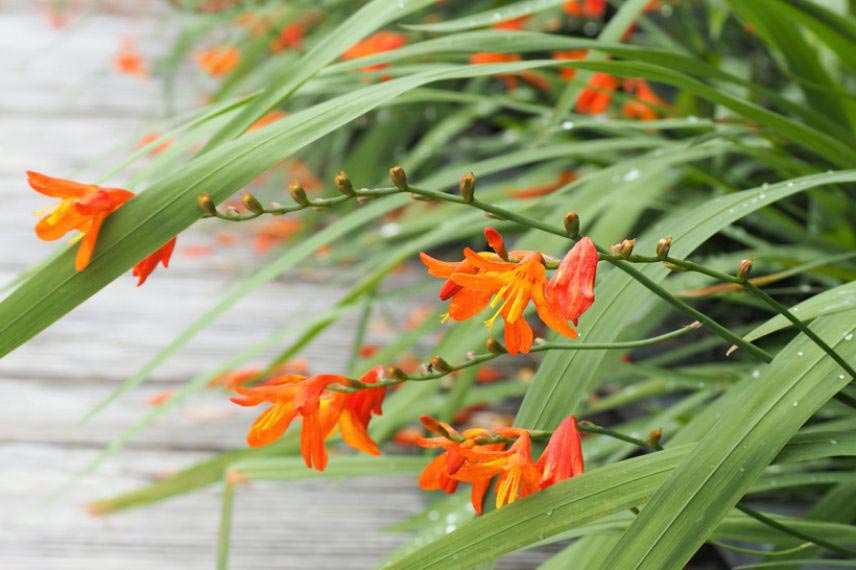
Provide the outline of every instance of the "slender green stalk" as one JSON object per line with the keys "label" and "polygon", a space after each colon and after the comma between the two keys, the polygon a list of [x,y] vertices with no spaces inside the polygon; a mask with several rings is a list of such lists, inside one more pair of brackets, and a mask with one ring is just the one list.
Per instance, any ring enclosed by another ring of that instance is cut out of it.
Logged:
{"label": "slender green stalk", "polygon": [[818,546],[821,546],[829,550],[852,557],[856,557],[856,551],[850,549],[825,540],[825,539],[817,537],[789,527],[767,516],[762,513],[744,505],[739,504],[735,507],[745,514],[766,525],[781,531],[782,532],[813,543]]}
{"label": "slender green stalk", "polygon": [[[363,389],[372,389],[397,385],[411,381],[426,381],[439,379],[453,373],[494,359],[503,354],[490,352],[470,356],[465,362],[455,365],[449,365],[448,369],[441,371],[433,371],[427,374],[419,376],[401,375],[371,384],[366,383],[353,379],[348,380],[348,386],[329,386],[328,389],[345,392],[351,392]],[[699,327],[699,323],[693,323],[674,331],[653,337],[632,341],[609,343],[553,343],[545,342],[533,345],[529,353],[546,352],[552,350],[600,350],[629,349],[654,345],[673,339]]]}
{"label": "slender green stalk", "polygon": [[217,563],[217,570],[227,570],[229,562],[229,553],[230,547],[234,501],[235,487],[235,483],[229,480],[229,474],[227,471],[223,492],[223,502],[221,510],[221,515],[218,538]]}

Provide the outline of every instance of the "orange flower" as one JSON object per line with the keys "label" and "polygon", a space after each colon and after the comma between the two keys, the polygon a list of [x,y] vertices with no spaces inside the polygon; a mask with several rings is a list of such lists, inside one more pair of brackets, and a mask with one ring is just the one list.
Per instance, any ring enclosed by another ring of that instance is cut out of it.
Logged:
{"label": "orange flower", "polygon": [[598,253],[591,239],[583,236],[571,249],[562,260],[557,271],[546,286],[546,295],[551,304],[559,309],[563,318],[571,321],[576,325],[580,316],[594,303],[594,288],[598,259]]}
{"label": "orange flower", "polygon": [[160,262],[166,268],[167,268],[176,243],[177,238],[173,237],[157,250],[135,265],[132,272],[133,275],[138,277],[138,287],[142,285],[147,279],[150,274],[154,271]]}
{"label": "orange flower", "polygon": [[147,399],[147,403],[152,406],[159,406],[164,404],[170,400],[174,396],[175,390],[165,390],[165,391],[154,394]]}
{"label": "orange flower", "polygon": [[239,50],[233,46],[218,46],[204,51],[196,55],[196,59],[198,66],[212,76],[221,76],[226,74],[233,70],[239,63],[241,55]]}
{"label": "orange flower", "polygon": [[571,16],[576,17],[584,16],[590,18],[598,18],[603,17],[606,11],[607,0],[582,0],[582,6],[580,0],[571,0],[563,3],[563,8],[566,13]]}
{"label": "orange flower", "polygon": [[648,82],[643,79],[632,79],[624,81],[624,90],[635,94],[636,99],[625,103],[622,107],[622,114],[629,119],[636,119],[645,121],[658,119],[657,108],[669,107],[669,104],[658,97]]}
{"label": "orange flower", "polygon": [[[149,133],[142,138],[137,145],[138,148],[143,147],[161,138],[160,133]],[[168,139],[163,142],[152,149],[150,153],[151,155],[155,155],[165,151],[171,146],[173,141]]]}
{"label": "orange flower", "polygon": [[297,22],[292,22],[283,27],[279,34],[273,41],[271,45],[272,51],[277,52],[287,49],[300,49],[303,38],[303,28],[301,24]]}
{"label": "orange flower", "polygon": [[[346,444],[365,453],[375,455],[380,453],[376,443],[368,436],[367,427],[372,415],[380,415],[386,387],[365,389],[353,393],[327,392],[326,388],[331,384],[349,385],[349,380],[343,376],[329,374],[306,377],[302,375],[289,374],[274,378],[257,387],[250,388],[236,387],[235,391],[244,396],[231,398],[234,403],[244,406],[253,406],[266,402],[274,404],[260,415],[251,427],[246,440],[250,448],[272,444],[285,433],[293,420],[299,415],[304,419],[301,434],[301,451],[307,466],[322,471],[326,468],[328,458],[324,442],[337,426]],[[382,371],[382,367],[375,367],[359,379],[362,383],[373,384],[377,382]]]}
{"label": "orange flower", "polygon": [[[531,84],[545,91],[549,90],[549,82],[535,72],[527,71],[523,71],[517,74],[506,74],[504,73],[496,74],[496,77],[504,81],[508,90],[516,89],[518,75]],[[520,61],[521,57],[517,54],[488,52],[479,52],[471,55],[468,61],[472,64],[486,64],[507,63]]]}
{"label": "orange flower", "polygon": [[511,30],[523,30],[526,26],[529,20],[530,20],[530,16],[522,16],[498,22],[491,26],[496,29]]}
{"label": "orange flower", "polygon": [[464,260],[457,262],[444,262],[432,258],[423,252],[420,257],[432,276],[447,279],[440,291],[440,300],[451,299],[447,316],[459,321],[467,319],[482,311],[489,304],[493,307],[503,301],[492,317],[485,322],[490,329],[498,316],[502,316],[505,323],[504,337],[509,354],[529,353],[534,336],[531,328],[522,316],[531,299],[541,320],[552,329],[569,338],[577,338],[577,333],[561,316],[559,306],[546,298],[545,289],[547,282],[543,257],[539,252],[525,251],[511,251],[509,256],[521,261],[505,261],[500,256],[505,248],[500,235],[492,228],[486,228],[485,234],[490,244],[500,255],[496,255],[486,252],[477,253],[469,248],[464,249]]}
{"label": "orange flower", "polygon": [[545,195],[553,192],[577,179],[576,173],[569,171],[562,171],[554,182],[538,186],[511,191],[510,195],[515,198],[520,199],[526,199]]}
{"label": "orange flower", "polygon": [[618,79],[607,74],[601,72],[593,74],[587,85],[580,94],[576,104],[576,111],[579,113],[595,115],[602,114],[607,110],[612,99],[612,93],[618,88],[619,84]]}
{"label": "orange flower", "polygon": [[133,41],[129,38],[125,38],[122,42],[120,49],[114,59],[114,66],[120,73],[145,77],[149,74],[141,54],[137,50]]}
{"label": "orange flower", "polygon": [[253,132],[273,123],[281,119],[288,114],[282,110],[275,110],[268,113],[254,123],[248,128],[247,132]]}
{"label": "orange flower", "polygon": [[[342,59],[348,60],[361,58],[388,51],[394,50],[404,46],[407,42],[407,37],[402,34],[384,31],[376,33],[355,44],[341,55]],[[361,68],[361,70],[366,72],[379,70],[388,67],[388,64],[378,64]]]}
{"label": "orange flower", "polygon": [[[454,493],[459,482],[472,483],[471,502],[476,512],[481,515],[483,499],[493,477],[497,477],[496,500],[497,508],[583,472],[583,460],[576,420],[572,415],[557,427],[537,463],[533,462],[531,454],[531,437],[528,431],[520,428],[500,427],[492,430],[472,429],[459,433],[449,425],[429,417],[421,418],[426,428],[441,437],[417,439],[417,443],[424,448],[441,448],[445,451],[429,463],[419,477],[420,487],[426,490],[442,490],[447,493]],[[508,450],[504,448],[508,440],[513,440]]]}
{"label": "orange flower", "polygon": [[269,252],[274,245],[285,242],[299,231],[302,226],[301,221],[291,218],[270,220],[257,230],[254,243],[254,248],[257,253],[262,254]]}
{"label": "orange flower", "polygon": [[28,181],[33,189],[45,195],[61,199],[59,205],[37,223],[35,230],[39,238],[49,241],[59,239],[72,230],[79,230],[81,243],[76,256],[75,267],[78,272],[86,268],[91,258],[101,226],[106,218],[135,194],[127,190],[116,188],[105,188],[92,184],[83,184],[64,179],[54,178],[32,171],[27,171]]}
{"label": "orange flower", "polygon": [[[552,59],[561,60],[582,60],[586,58],[589,50],[565,50],[563,51],[556,51],[552,53]],[[569,81],[575,77],[577,70],[569,67],[559,67],[559,73],[562,78]]]}
{"label": "orange flower", "polygon": [[530,252],[518,263],[486,259],[467,248],[464,253],[467,260],[480,271],[476,274],[454,273],[449,278],[466,290],[494,295],[491,308],[502,302],[492,317],[485,322],[490,329],[498,316],[502,316],[505,323],[504,337],[507,349],[510,354],[525,353],[529,352],[533,339],[533,331],[522,315],[531,300],[541,320],[552,329],[569,338],[577,338],[577,333],[562,317],[557,307],[545,297],[546,273],[542,255],[538,252]]}

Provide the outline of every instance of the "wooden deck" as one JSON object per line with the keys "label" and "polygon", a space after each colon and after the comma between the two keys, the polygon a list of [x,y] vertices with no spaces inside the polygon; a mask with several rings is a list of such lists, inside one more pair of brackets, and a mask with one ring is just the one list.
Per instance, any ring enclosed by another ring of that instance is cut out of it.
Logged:
{"label": "wooden deck", "polygon": [[[313,314],[341,296],[343,289],[302,276],[267,285],[232,309],[145,382],[88,424],[77,425],[83,415],[220,297],[239,269],[257,264],[249,247],[201,258],[181,255],[182,247],[211,244],[210,232],[196,228],[182,237],[171,269],[158,272],[139,290],[130,275],[117,281],[41,335],[0,362],[0,391],[3,404],[0,416],[0,568],[11,570],[213,568],[221,489],[212,488],[142,509],[103,518],[91,517],[82,507],[86,502],[135,488],[224,449],[242,446],[244,433],[253,415],[228,404],[222,393],[211,391],[187,402],[54,502],[44,499],[147,411],[149,396],[176,386],[292,319]],[[52,29],[34,0],[0,2],[0,192],[4,221],[0,228],[0,285],[47,255],[54,246],[35,239],[33,211],[46,207],[46,199],[27,188],[24,171],[31,168],[54,176],[87,178],[98,171],[84,168],[117,143],[144,134],[145,122],[161,113],[159,82],[122,76],[112,70],[111,60],[123,35],[138,35],[143,52],[156,53],[164,25],[143,13],[89,16],[65,29]],[[397,477],[376,481],[358,480],[345,487],[325,481],[278,484],[252,484],[238,492],[232,558],[232,568],[368,569],[405,538],[378,530],[422,509],[424,499],[412,478]],[[350,317],[308,347],[305,356],[332,372],[344,366],[335,348],[350,338],[356,318]],[[503,562],[501,568],[532,568],[538,556],[525,555]],[[135,1],[115,5],[146,5]]]}

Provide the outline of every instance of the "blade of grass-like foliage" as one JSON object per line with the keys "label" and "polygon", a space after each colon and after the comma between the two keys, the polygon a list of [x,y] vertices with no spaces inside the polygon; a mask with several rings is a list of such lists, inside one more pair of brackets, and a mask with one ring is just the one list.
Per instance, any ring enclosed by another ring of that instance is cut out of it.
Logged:
{"label": "blade of grass-like foliage", "polygon": [[448,32],[468,30],[487,26],[507,20],[531,14],[563,4],[566,0],[524,0],[516,2],[491,10],[455,19],[426,24],[403,24],[404,28],[420,31],[431,32]]}
{"label": "blade of grass-like foliage", "polygon": [[537,570],[566,570],[570,568],[597,568],[604,558],[617,542],[620,534],[616,532],[597,534],[584,537],[578,540],[538,566]]}
{"label": "blade of grass-like foliage", "polygon": [[[809,105],[813,107],[823,109],[828,116],[845,124],[849,123],[848,117],[839,100],[831,91],[837,88],[837,84],[820,61],[818,50],[807,42],[792,11],[782,11],[780,7],[782,2],[775,0],[758,0],[747,2],[729,0],[729,5],[734,12],[753,26],[758,34],[765,38],[768,44],[782,54],[785,65],[797,80]],[[851,51],[856,48],[856,44],[852,44]]]}
{"label": "blade of grass-like foliage", "polygon": [[[824,291],[794,306],[790,309],[802,322],[807,322],[821,315],[826,315],[849,310],[856,308],[856,280]],[[752,341],[791,326],[791,322],[781,315],[776,315],[744,336],[745,340]]]}
{"label": "blade of grass-like foliage", "polygon": [[389,562],[384,568],[399,570],[420,570],[470,567],[481,562],[493,560],[504,554],[543,540],[547,537],[593,521],[610,514],[642,504],[693,447],[689,446],[650,454],[592,470],[580,476],[566,480],[517,502],[482,516],[403,558]]}
{"label": "blade of grass-like foliage", "polygon": [[817,39],[823,42],[840,56],[837,61],[856,70],[856,62],[852,56],[856,47],[856,25],[853,21],[817,3],[807,0],[776,0],[774,9],[791,16],[794,20],[798,21],[814,32]]}
{"label": "blade of grass-like foliage", "polygon": [[[671,568],[683,565],[714,531],[721,520],[749,488],[760,473],[775,457],[802,424],[849,382],[838,365],[807,337],[801,334],[783,349],[744,395],[741,405],[729,410],[665,482],[624,535],[605,565],[621,568]],[[856,311],[816,319],[811,328],[848,360],[856,359],[856,342],[852,342]]]}
{"label": "blade of grass-like foliage", "polygon": [[826,457],[847,456],[856,455],[856,434],[851,431],[836,431],[821,431],[795,435],[788,444],[776,458],[776,463],[788,463],[809,461]]}
{"label": "blade of grass-like foliage", "polygon": [[[201,192],[207,192],[215,202],[221,202],[284,157],[400,94],[433,81],[488,75],[495,73],[514,73],[531,66],[533,62],[482,66],[455,66],[438,69],[368,87],[323,103],[284,118],[274,124],[221,146],[194,160],[180,170],[161,179],[127,203],[105,223],[87,271],[75,272],[73,266],[74,249],[70,247],[53,263],[36,273],[0,303],[0,358],[36,334],[122,274],[173,236],[181,232],[202,216],[195,199]],[[396,207],[396,199],[381,202],[390,209]],[[554,61],[542,61],[536,65],[555,65]]]}
{"label": "blade of grass-like foliage", "polygon": [[248,480],[281,481],[289,481],[320,478],[354,477],[384,475],[415,475],[423,470],[429,460],[424,457],[386,455],[382,456],[352,455],[336,457],[322,473],[308,468],[301,457],[271,457],[241,460],[231,464],[225,477],[233,476]]}
{"label": "blade of grass-like foliage", "polygon": [[773,474],[759,478],[748,491],[748,493],[761,493],[783,489],[804,487],[809,486],[844,484],[856,484],[856,473],[850,473],[833,471],[819,472],[812,471],[805,473],[783,474]]}
{"label": "blade of grass-like foliage", "polygon": [[367,35],[393,20],[406,15],[431,4],[436,0],[373,0],[358,10],[349,18],[315,44],[304,56],[285,68],[279,77],[270,79],[269,87],[256,97],[250,105],[212,137],[199,153],[205,153],[227,141],[236,138],[255,122],[282,102],[327,64],[335,60],[340,54]]}
{"label": "blade of grass-like foliage", "polygon": [[[856,181],[856,171],[845,171],[838,173],[814,175],[777,184],[736,193],[713,200],[688,212],[680,212],[665,218],[658,226],[647,232],[637,242],[637,251],[653,251],[657,240],[666,235],[673,237],[672,253],[678,257],[687,257],[699,246],[723,228],[760,208],[797,193],[826,184]],[[552,429],[561,419],[578,410],[580,405],[600,380],[597,374],[606,352],[591,351],[568,354],[551,353],[546,356],[524,400],[517,418],[517,425],[538,429]],[[616,271],[610,271],[598,285],[596,301],[590,310],[581,317],[579,329],[583,338],[607,342],[614,342],[637,310],[649,299],[642,287],[629,276]],[[668,274],[661,266],[650,265],[641,269],[650,279],[661,282]]]}

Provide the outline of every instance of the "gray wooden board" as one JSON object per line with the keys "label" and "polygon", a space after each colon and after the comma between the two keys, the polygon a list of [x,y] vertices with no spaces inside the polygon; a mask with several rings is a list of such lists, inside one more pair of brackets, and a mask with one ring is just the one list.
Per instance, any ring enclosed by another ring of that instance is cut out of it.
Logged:
{"label": "gray wooden board", "polygon": [[[137,289],[132,276],[123,277],[0,363],[0,508],[0,569],[90,569],[213,568],[220,504],[218,487],[103,519],[90,516],[83,507],[86,502],[139,487],[170,472],[210,457],[213,452],[242,446],[244,434],[256,411],[231,406],[221,390],[208,390],[177,408],[60,498],[47,504],[45,498],[150,409],[149,397],[177,386],[288,323],[314,317],[335,302],[347,289],[324,276],[293,273],[263,287],[237,305],[156,372],[149,381],[126,395],[88,424],[78,426],[78,419],[230,289],[238,277],[261,263],[245,236],[238,245],[201,258],[182,255],[182,247],[213,244],[210,225],[184,234],[170,270],[156,272],[144,287]],[[161,113],[158,81],[124,77],[112,71],[111,60],[122,37],[135,34],[144,53],[156,54],[172,31],[140,8],[147,5],[158,11],[158,2],[109,2],[125,10],[111,15],[89,15],[68,29],[53,30],[33,0],[0,0],[0,197],[4,220],[0,227],[0,286],[48,255],[55,246],[35,239],[33,213],[50,203],[27,187],[23,171],[30,168],[56,176],[72,176],[114,145],[144,133],[147,121]],[[232,568],[370,569],[405,538],[379,530],[422,509],[425,498],[411,477],[397,477],[347,482],[254,483],[240,489],[236,500]],[[317,371],[342,371],[357,317],[350,313],[303,351]],[[544,555],[532,551],[504,559],[499,568],[532,568]],[[373,329],[373,341],[389,340],[393,332]]]}

